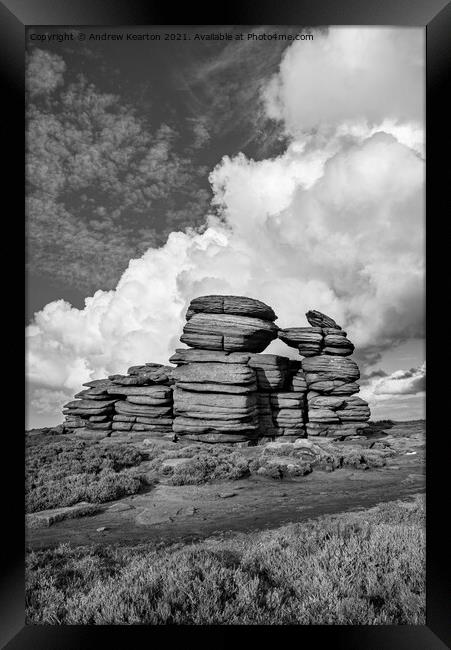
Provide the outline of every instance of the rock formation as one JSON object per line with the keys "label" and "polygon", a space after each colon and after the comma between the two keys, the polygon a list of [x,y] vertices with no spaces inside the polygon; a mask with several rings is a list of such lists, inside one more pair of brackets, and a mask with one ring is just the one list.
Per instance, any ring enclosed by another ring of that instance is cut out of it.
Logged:
{"label": "rock formation", "polygon": [[[306,317],[311,326],[280,329],[274,322],[277,318],[272,308],[260,301],[246,297],[212,295],[195,298],[189,305],[181,341],[190,347],[176,350],[169,361],[177,367],[150,363],[129,368],[126,375],[111,375],[106,379],[90,381],[64,408],[66,430],[82,437],[100,438],[108,436],[138,435],[178,438],[205,442],[242,443],[273,439],[279,435],[293,440],[307,434],[334,437],[350,435],[365,427],[370,414],[368,404],[354,394],[358,392],[359,369],[349,357],[355,349],[346,334],[334,320],[318,311],[308,311]],[[269,343],[278,337],[290,347],[297,348],[302,360],[291,360],[284,356],[262,353]]]}
{"label": "rock formation", "polygon": [[63,408],[63,413],[66,417],[64,425],[66,429],[75,433],[79,433],[86,430],[88,437],[103,437],[111,434],[112,420],[114,412],[114,405],[116,400],[107,392],[107,387],[112,383],[108,380],[96,380],[86,383],[87,389],[76,394],[74,400],[66,404]]}
{"label": "rock formation", "polygon": [[354,346],[347,338],[347,334],[334,320],[318,311],[309,311],[306,315],[311,327],[279,329],[278,337],[292,347],[296,347],[303,358],[302,368],[307,386],[307,402],[308,420],[306,427],[307,435],[321,435],[331,437],[341,437],[353,435],[367,427],[370,411],[367,403],[355,395],[359,390],[359,386],[356,382],[360,376],[357,364],[351,359],[347,358],[354,350]]}
{"label": "rock formation", "polygon": [[96,380],[83,384],[89,388],[75,395],[75,400],[65,405],[63,412],[66,416],[65,426],[80,437],[99,438],[115,435],[120,432],[136,432],[155,436],[168,435],[172,436],[172,398],[171,377],[173,367],[150,363],[142,366],[134,366],[128,369],[128,375],[112,375],[103,380]]}
{"label": "rock formation", "polygon": [[264,350],[271,341],[277,337],[278,327],[273,323],[277,316],[271,308],[262,302],[249,298],[233,296],[205,296],[192,300],[186,315],[187,322],[180,340],[192,348],[187,350],[178,349],[169,361],[178,365],[172,375],[175,382],[174,399],[174,433],[192,440],[210,442],[244,442],[261,438],[263,430],[275,425],[270,417],[271,406],[262,402],[261,393],[280,389],[284,387],[287,375],[288,360],[274,355],[254,354]]}

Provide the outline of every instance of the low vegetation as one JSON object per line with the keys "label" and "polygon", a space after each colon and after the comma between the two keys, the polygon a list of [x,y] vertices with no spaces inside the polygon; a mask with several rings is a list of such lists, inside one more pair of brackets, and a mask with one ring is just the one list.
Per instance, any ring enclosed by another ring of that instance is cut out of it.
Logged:
{"label": "low vegetation", "polygon": [[[194,444],[182,444],[163,446],[150,443],[146,449],[147,456],[153,460],[152,467],[167,476],[173,475],[175,484],[200,484],[213,480],[242,478],[250,473],[242,467],[243,463],[247,465],[245,459],[235,447],[221,444],[216,445]],[[181,458],[189,460],[184,468],[174,467],[164,467],[164,461]],[[184,475],[186,480],[181,479]]]}
{"label": "low vegetation", "polygon": [[[165,477],[168,482],[174,485],[201,484],[217,480],[236,480],[255,474],[277,479],[292,478],[306,475],[315,469],[331,471],[345,467],[364,470],[384,466],[388,457],[394,455],[394,451],[382,443],[376,443],[377,447],[365,449],[357,445],[353,446],[323,440],[319,443],[313,442],[314,448],[297,447],[290,443],[279,443],[275,446],[268,445],[237,449],[226,445],[216,445],[207,447],[201,444],[184,445],[180,443],[175,447],[165,448],[149,445],[149,456],[152,460],[151,467]],[[191,459],[187,462],[173,467],[164,465],[164,461],[176,458]]]}
{"label": "low vegetation", "polygon": [[425,536],[423,499],[419,497],[412,502],[393,502],[365,511],[326,517],[265,532],[235,535],[222,539],[212,538],[196,544],[157,548],[147,545],[127,548],[107,546],[75,547],[65,544],[56,549],[32,552],[27,557],[26,592],[27,624],[310,624],[425,624]]}
{"label": "low vegetation", "polygon": [[26,512],[30,513],[53,508],[73,505],[81,501],[100,503],[113,500],[139,491],[142,481],[136,469],[142,460],[141,453],[129,445],[104,446],[87,441],[83,441],[61,436],[57,441],[48,436],[44,441],[30,440],[26,446]]}
{"label": "low vegetation", "polygon": [[[62,435],[28,436],[26,447],[26,512],[31,513],[60,507],[71,506],[83,501],[90,503],[103,503],[139,492],[144,485],[163,479],[174,486],[197,485],[217,481],[242,479],[252,475],[264,476],[275,479],[288,479],[304,476],[315,469],[332,471],[344,467],[366,469],[385,465],[387,457],[395,453],[381,442],[371,449],[330,442],[324,439],[319,447],[315,441],[313,449],[295,447],[292,443],[241,448],[221,444],[209,446],[198,444],[151,443],[139,450],[133,444],[111,440],[101,442],[81,440]],[[180,464],[168,465],[165,461],[181,457],[187,461]]]}
{"label": "low vegetation", "polygon": [[219,480],[236,480],[250,476],[249,463],[244,457],[233,453],[226,455],[220,455],[200,454],[196,457],[192,458],[186,463],[180,466],[176,466],[170,473],[171,477],[170,481],[172,485],[180,485],[201,484],[212,481]]}

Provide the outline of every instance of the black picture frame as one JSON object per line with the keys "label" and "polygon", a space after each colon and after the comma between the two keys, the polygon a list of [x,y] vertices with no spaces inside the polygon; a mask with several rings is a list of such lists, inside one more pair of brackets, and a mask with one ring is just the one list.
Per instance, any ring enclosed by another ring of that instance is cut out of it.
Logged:
{"label": "black picture frame", "polygon": [[[434,303],[434,287],[446,292],[448,249],[444,234],[450,182],[447,166],[447,133],[451,106],[445,95],[449,72],[451,29],[451,6],[443,0],[349,0],[345,3],[334,0],[277,0],[230,0],[208,8],[190,3],[177,8],[168,3],[151,0],[3,0],[0,4],[0,68],[3,85],[4,137],[11,139],[6,154],[9,178],[4,187],[3,203],[9,202],[9,219],[18,226],[20,239],[24,200],[24,74],[25,30],[28,26],[221,25],[382,25],[421,26],[426,28],[427,150],[426,192],[427,228],[427,354],[428,360],[427,407],[430,435],[427,447],[427,620],[426,626],[301,626],[293,628],[269,627],[190,627],[104,626],[24,626],[24,619],[24,446],[23,435],[6,421],[3,442],[4,467],[1,473],[3,482],[4,545],[0,583],[0,645],[9,649],[60,650],[97,647],[101,644],[132,648],[143,642],[190,645],[217,644],[229,646],[231,641],[254,645],[261,640],[279,642],[287,634],[293,634],[295,645],[322,644],[335,648],[381,650],[386,648],[429,650],[451,647],[451,627],[447,607],[449,600],[449,542],[446,536],[449,440],[443,406],[446,402],[446,382],[438,382],[445,346],[439,337],[449,329],[439,302]],[[7,478],[6,465],[11,472]]]}

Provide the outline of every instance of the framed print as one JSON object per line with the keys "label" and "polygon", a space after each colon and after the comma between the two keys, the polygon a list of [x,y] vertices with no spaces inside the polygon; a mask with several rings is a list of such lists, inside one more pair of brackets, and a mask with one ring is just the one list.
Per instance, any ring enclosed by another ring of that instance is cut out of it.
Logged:
{"label": "framed print", "polygon": [[[345,648],[446,648],[451,643],[444,575],[445,446],[442,372],[447,326],[443,298],[435,304],[431,289],[444,285],[446,252],[447,164],[443,164],[449,107],[444,94],[449,63],[450,8],[445,2],[322,4],[292,3],[229,3],[206,12],[191,6],[180,11],[155,3],[6,1],[1,4],[8,168],[12,180],[5,188],[17,224],[25,204],[26,326],[25,436],[5,431],[9,475],[4,488],[7,516],[1,607],[1,641],[6,648],[79,648],[109,641],[116,647],[148,641],[197,644],[204,639],[250,642],[282,634]],[[7,397],[18,392],[8,374]],[[432,433],[426,442],[426,407]]]}

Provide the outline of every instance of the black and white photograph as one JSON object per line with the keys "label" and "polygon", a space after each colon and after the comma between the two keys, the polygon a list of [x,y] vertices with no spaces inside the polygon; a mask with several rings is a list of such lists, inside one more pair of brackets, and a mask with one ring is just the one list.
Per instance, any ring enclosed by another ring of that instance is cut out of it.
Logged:
{"label": "black and white photograph", "polygon": [[423,26],[257,25],[28,27],[26,31],[26,230],[27,264],[25,482],[25,613],[27,625],[222,625],[424,626],[426,622],[426,568],[425,139],[426,41]]}

